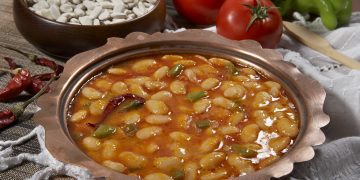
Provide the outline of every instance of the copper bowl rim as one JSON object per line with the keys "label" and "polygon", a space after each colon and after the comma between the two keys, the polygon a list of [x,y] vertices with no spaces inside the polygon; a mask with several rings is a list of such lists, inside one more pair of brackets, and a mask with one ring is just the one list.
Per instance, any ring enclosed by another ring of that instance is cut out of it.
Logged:
{"label": "copper bowl rim", "polygon": [[161,1],[162,0],[157,0],[156,3],[152,9],[145,14],[141,16],[130,20],[112,24],[91,25],[78,25],[67,23],[65,23],[59,22],[55,20],[51,20],[39,15],[34,12],[30,10],[27,4],[28,3],[27,0],[21,0],[20,4],[25,7],[28,11],[30,11],[32,15],[45,21],[49,23],[52,23],[64,26],[65,27],[84,27],[82,28],[86,27],[90,28],[91,27],[112,27],[116,26],[120,24],[125,24],[132,23],[132,22],[140,20],[144,18],[149,14],[156,10],[159,5],[160,5]]}
{"label": "copper bowl rim", "polygon": [[44,126],[46,133],[45,143],[50,153],[60,161],[84,167],[88,169],[94,177],[105,177],[109,179],[133,179],[135,178],[111,170],[97,163],[84,154],[75,144],[67,131],[66,118],[67,109],[73,97],[84,82],[111,65],[123,61],[127,58],[162,52],[190,52],[208,55],[212,54],[222,57],[231,54],[228,58],[235,63],[246,64],[265,74],[278,80],[291,95],[298,107],[301,121],[300,132],[292,148],[284,155],[269,166],[250,174],[241,177],[241,179],[269,179],[273,177],[279,178],[290,173],[293,169],[293,163],[308,161],[314,157],[314,151],[313,146],[322,144],[325,140],[325,136],[320,129],[328,124],[330,119],[323,111],[323,107],[326,95],[325,91],[318,82],[301,73],[295,66],[282,60],[282,55],[274,50],[262,48],[259,43],[250,40],[238,41],[231,41],[211,32],[202,30],[188,30],[180,33],[156,33],[151,35],[143,33],[132,33],[124,38],[109,38],[106,45],[77,55],[70,59],[65,65],[65,69],[59,80],[52,85],[52,91],[38,99],[38,105],[42,110],[37,113],[34,118],[36,122]]}

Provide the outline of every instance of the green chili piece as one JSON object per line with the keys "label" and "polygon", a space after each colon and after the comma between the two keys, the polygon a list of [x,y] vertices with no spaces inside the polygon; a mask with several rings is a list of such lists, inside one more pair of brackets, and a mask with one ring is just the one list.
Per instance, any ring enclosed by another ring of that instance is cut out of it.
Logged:
{"label": "green chili piece", "polygon": [[170,77],[176,77],[181,74],[182,70],[183,72],[184,66],[181,64],[177,64],[175,65],[169,70],[168,75]]}
{"label": "green chili piece", "polygon": [[115,133],[116,132],[116,128],[112,126],[103,124],[101,124],[95,131],[93,134],[94,137],[99,138],[103,138]]}
{"label": "green chili piece", "polygon": [[180,180],[184,179],[185,175],[185,173],[181,170],[175,170],[171,172],[171,177],[175,180]]}
{"label": "green chili piece", "polygon": [[230,62],[231,63],[227,63],[226,62],[225,67],[230,74],[236,76],[237,74],[238,76],[240,72],[239,71],[235,66],[234,64]]}
{"label": "green chili piece", "polygon": [[207,96],[207,95],[206,91],[194,91],[196,92],[192,92],[188,94],[187,95],[186,97],[189,101],[194,102],[201,99],[202,98]]}
{"label": "green chili piece", "polygon": [[134,123],[130,124],[126,124],[123,128],[124,133],[128,136],[134,136],[136,133],[137,132],[137,128],[136,124],[132,124]]}
{"label": "green chili piece", "polygon": [[196,122],[196,126],[201,129],[205,129],[209,127],[210,127],[211,123],[209,120],[199,120],[197,121]]}
{"label": "green chili piece", "polygon": [[139,108],[140,107],[144,104],[144,103],[137,100],[128,100],[126,101],[122,104],[119,106],[119,111],[124,112],[124,111],[128,111]]}
{"label": "green chili piece", "polygon": [[246,158],[252,158],[256,157],[258,153],[255,151],[238,144],[234,144],[231,146],[231,150],[235,153],[241,154],[239,155],[243,157]]}

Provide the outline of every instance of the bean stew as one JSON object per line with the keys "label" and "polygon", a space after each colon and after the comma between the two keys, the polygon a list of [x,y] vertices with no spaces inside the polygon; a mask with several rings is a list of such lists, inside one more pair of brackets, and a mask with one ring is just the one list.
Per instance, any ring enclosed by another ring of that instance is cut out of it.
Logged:
{"label": "bean stew", "polygon": [[299,114],[294,103],[285,90],[281,85],[251,68],[234,64],[228,60],[216,57],[207,57],[191,54],[180,54],[176,55],[156,55],[133,59],[113,66],[93,78],[81,88],[71,104],[68,114],[68,127],[71,135],[80,148],[90,157],[99,163],[118,172],[148,180],[167,179],[200,179],[205,180],[222,179],[244,175],[261,169],[269,165],[288,151],[299,133]]}

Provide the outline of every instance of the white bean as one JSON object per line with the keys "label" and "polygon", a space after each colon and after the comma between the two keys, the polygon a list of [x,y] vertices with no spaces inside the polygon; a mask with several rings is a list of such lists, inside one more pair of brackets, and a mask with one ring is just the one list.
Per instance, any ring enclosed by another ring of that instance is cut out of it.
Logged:
{"label": "white bean", "polygon": [[114,139],[112,139],[104,141],[103,146],[102,153],[102,157],[106,159],[110,159],[113,158],[117,155],[116,151],[119,146],[119,142],[118,141]]}
{"label": "white bean", "polygon": [[101,115],[104,110],[106,106],[106,102],[103,100],[97,100],[95,101],[94,101],[90,104],[89,109],[90,113],[93,115]]}
{"label": "white bean", "polygon": [[199,81],[197,77],[195,72],[190,68],[191,69],[185,69],[184,73],[185,75],[188,79],[190,81],[194,83],[198,83]]}
{"label": "white bean", "polygon": [[232,134],[240,132],[240,129],[234,126],[220,126],[218,130],[223,134],[225,135]]}
{"label": "white bean", "polygon": [[136,137],[139,139],[148,139],[148,138],[156,136],[161,134],[162,132],[162,128],[157,126],[152,126],[148,127],[141,129],[138,131],[137,130]]}
{"label": "white bean", "polygon": [[162,170],[168,171],[174,169],[179,169],[181,167],[182,163],[180,158],[173,156],[169,157],[163,157],[155,158],[153,163],[155,167],[156,167]]}
{"label": "white bean", "polygon": [[152,95],[150,99],[155,100],[165,101],[169,100],[173,97],[171,92],[167,91],[161,91],[157,92],[158,93]]}
{"label": "white bean", "polygon": [[141,118],[141,116],[136,112],[128,112],[121,117],[122,121],[126,123],[127,124],[132,124],[140,122]]}
{"label": "white bean", "polygon": [[185,164],[184,169],[185,178],[183,179],[188,180],[196,180],[197,174],[197,172],[199,168],[197,164],[193,162],[192,162]]}
{"label": "white bean", "polygon": [[128,92],[128,88],[126,84],[120,81],[119,81],[115,83],[114,83],[111,88],[111,92],[115,94],[116,95],[120,95],[124,94]]}
{"label": "white bean", "polygon": [[157,144],[153,143],[150,143],[146,148],[147,153],[154,153],[156,151],[160,149],[160,148]]}
{"label": "white bean", "polygon": [[151,174],[150,174],[144,177],[144,180],[172,180],[174,179],[169,176],[165,174],[161,173],[153,173]]}
{"label": "white bean", "polygon": [[145,106],[151,113],[156,114],[166,114],[170,111],[169,110],[167,106],[163,101],[155,100],[148,100],[147,102],[146,100]]}
{"label": "white bean", "polygon": [[82,110],[78,111],[71,116],[70,120],[73,122],[78,122],[86,118],[87,114],[87,111],[85,110]]}
{"label": "white bean", "polygon": [[109,160],[104,160],[102,164],[107,167],[119,172],[123,172],[127,169],[122,163],[116,162]]}
{"label": "white bean", "polygon": [[238,111],[234,113],[229,117],[229,124],[233,126],[234,126],[243,121],[244,121],[245,117],[245,114],[242,112],[238,112]]}
{"label": "white bean", "polygon": [[229,165],[235,168],[238,172],[239,173],[247,173],[255,171],[255,170],[252,165],[251,161],[247,160],[244,160],[241,156],[233,154],[230,154],[228,157],[227,161]]}
{"label": "white bean", "polygon": [[199,163],[201,167],[202,168],[207,170],[212,169],[218,166],[221,162],[225,160],[226,156],[224,153],[220,152],[214,152],[207,154],[200,159]]}
{"label": "white bean", "polygon": [[151,81],[151,78],[146,76],[139,76],[137,77],[136,77],[128,79],[125,80],[125,83],[129,85],[137,84],[140,85],[144,85],[146,82]]}
{"label": "white bean", "polygon": [[229,88],[224,91],[224,96],[228,98],[236,99],[237,98],[242,98],[245,94],[245,90],[246,92],[245,88],[240,85],[235,85],[237,86],[231,87]]}
{"label": "white bean", "polygon": [[160,80],[166,76],[169,70],[169,67],[168,66],[164,66],[160,68],[154,72],[153,76],[156,80]]}
{"label": "white bean", "polygon": [[220,83],[220,82],[218,79],[214,78],[207,78],[209,79],[204,80],[201,84],[202,89],[207,90],[211,90],[216,88]]}
{"label": "white bean", "polygon": [[213,104],[216,106],[222,107],[226,109],[232,109],[234,108],[236,104],[232,101],[223,97],[216,97],[216,98],[212,100]]}
{"label": "white bean", "polygon": [[99,91],[91,87],[84,87],[81,92],[83,96],[84,96],[89,99],[93,100],[101,98],[103,94]]}
{"label": "white bean", "polygon": [[145,73],[149,71],[149,69],[155,65],[156,65],[156,61],[153,59],[144,59],[146,60],[137,61],[134,65],[133,63],[132,69],[134,72],[139,73]]}
{"label": "white bean", "polygon": [[166,87],[167,84],[165,82],[157,81],[148,81],[146,82],[145,82],[144,86],[149,90],[160,90]]}
{"label": "white bean", "polygon": [[228,174],[228,173],[225,169],[222,169],[218,170],[214,172],[209,172],[205,174],[200,177],[200,180],[214,180],[225,179]]}
{"label": "white bean", "polygon": [[193,108],[195,112],[196,113],[198,114],[203,113],[207,111],[211,105],[211,101],[207,99],[202,99],[197,101],[193,104]]}
{"label": "white bean", "polygon": [[146,99],[147,98],[149,97],[149,94],[143,89],[141,85],[137,84],[131,84],[129,87],[129,89],[130,93],[131,93]]}
{"label": "white bean", "polygon": [[196,65],[196,62],[191,60],[181,60],[177,61],[173,64],[180,64],[184,66],[185,67],[191,67]]}
{"label": "white bean", "polygon": [[175,94],[186,94],[186,86],[184,82],[177,80],[173,81],[170,85],[170,89],[172,93],[173,92]]}
{"label": "white bean", "polygon": [[176,61],[177,60],[181,60],[184,58],[182,56],[178,55],[164,55],[164,57],[163,55],[161,59],[166,60]]}
{"label": "white bean", "polygon": [[126,151],[119,154],[119,158],[122,163],[129,168],[142,168],[147,164],[147,160],[146,157],[142,156],[143,155],[136,154],[132,152],[128,152]]}
{"label": "white bean", "polygon": [[240,139],[244,142],[248,143],[250,142],[254,142],[257,138],[260,130],[257,124],[249,124],[245,126],[242,130],[240,135]]}
{"label": "white bean", "polygon": [[117,75],[123,75],[127,73],[127,71],[125,69],[121,68],[111,68],[106,71],[110,74]]}
{"label": "white bean", "polygon": [[176,141],[180,141],[178,142],[185,141],[189,141],[191,140],[191,136],[188,134],[183,132],[177,131],[173,131],[175,132],[172,132],[169,134],[170,138]]}
{"label": "white bean", "polygon": [[95,151],[100,149],[101,147],[101,141],[98,139],[94,137],[88,136],[89,137],[85,137],[82,141],[82,142],[86,149],[87,148],[89,150]]}
{"label": "white bean", "polygon": [[233,63],[228,60],[220,58],[210,58],[209,61],[211,64],[221,67],[223,67],[228,64],[232,64]]}
{"label": "white bean", "polygon": [[145,120],[147,122],[150,124],[154,124],[157,125],[161,124],[165,124],[171,121],[172,120],[170,116],[168,115],[150,115],[146,117]]}
{"label": "white bean", "polygon": [[221,142],[221,138],[219,137],[211,137],[207,138],[205,141],[204,140],[201,144],[199,148],[200,152],[205,153],[212,151],[218,147]]}

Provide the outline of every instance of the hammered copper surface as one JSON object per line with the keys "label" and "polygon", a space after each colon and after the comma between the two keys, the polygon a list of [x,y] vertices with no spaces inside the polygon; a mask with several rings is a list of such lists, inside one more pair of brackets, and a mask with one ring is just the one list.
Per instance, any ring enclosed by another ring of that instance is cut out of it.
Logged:
{"label": "hammered copper surface", "polygon": [[65,71],[59,80],[52,87],[54,91],[41,97],[37,104],[43,109],[36,115],[35,120],[46,128],[46,146],[55,158],[66,163],[70,163],[85,167],[96,177],[105,177],[109,179],[131,179],[132,177],[113,171],[93,161],[80,150],[72,140],[67,130],[66,117],[69,104],[83,83],[109,66],[134,57],[162,53],[192,53],[223,57],[231,60],[235,63],[241,63],[252,67],[282,84],[294,101],[300,114],[300,132],[295,143],[290,150],[277,161],[265,168],[245,176],[240,179],[267,179],[284,176],[292,171],[294,162],[302,162],[314,158],[314,151],[312,146],[321,144],[325,141],[325,137],[320,128],[328,124],[329,118],[323,111],[323,105],[325,98],[325,92],[318,82],[302,74],[292,65],[282,60],[282,56],[276,50],[262,49],[259,44],[253,41],[231,41],[211,32],[199,30],[189,30],[184,32],[163,34],[157,33],[150,35],[143,33],[132,33],[124,39],[116,38],[109,38],[107,44],[99,48],[79,54],[69,60],[65,66]]}

